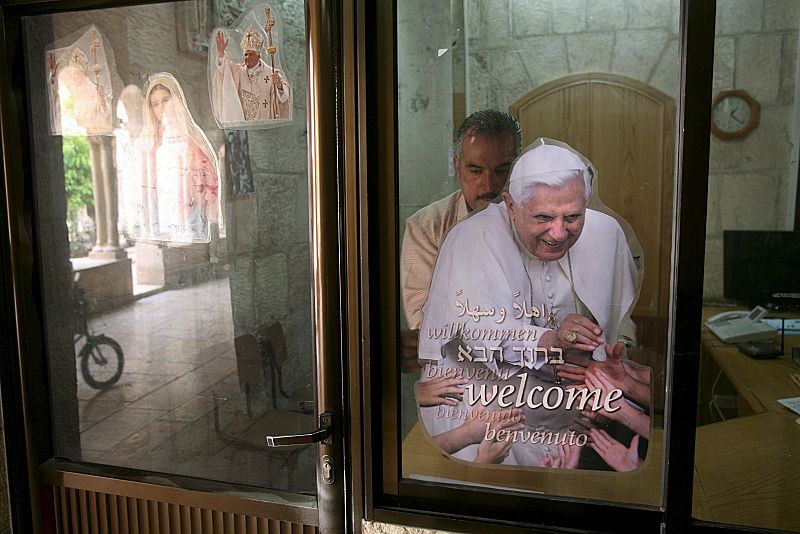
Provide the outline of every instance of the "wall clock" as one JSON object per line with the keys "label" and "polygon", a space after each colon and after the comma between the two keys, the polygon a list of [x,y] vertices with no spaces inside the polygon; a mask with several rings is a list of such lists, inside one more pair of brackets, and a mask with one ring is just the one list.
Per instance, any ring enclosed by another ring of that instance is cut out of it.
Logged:
{"label": "wall clock", "polygon": [[745,138],[759,122],[760,105],[748,94],[742,90],[732,90],[718,93],[712,103],[712,119],[711,130],[714,135],[721,139],[728,140]]}

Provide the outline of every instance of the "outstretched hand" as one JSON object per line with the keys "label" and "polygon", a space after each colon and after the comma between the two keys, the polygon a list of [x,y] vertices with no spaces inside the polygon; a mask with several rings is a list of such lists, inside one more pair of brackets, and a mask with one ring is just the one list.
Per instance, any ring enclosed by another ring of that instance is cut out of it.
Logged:
{"label": "outstretched hand", "polygon": [[584,358],[572,356],[565,356],[565,364],[556,365],[556,370],[561,378],[583,383],[585,379],[586,370],[602,369],[613,383],[615,388],[623,389],[623,384],[626,374],[625,368],[621,357],[625,346],[621,341],[612,347],[609,343],[605,346],[608,359],[604,361],[599,361],[588,358]]}
{"label": "outstretched hand", "polygon": [[590,434],[591,440],[590,445],[606,463],[616,471],[634,471],[641,463],[638,454],[639,434],[635,435],[631,441],[630,447],[626,447],[603,430],[591,429]]}
{"label": "outstretched hand", "polygon": [[[501,463],[509,452],[513,439],[497,439],[497,435],[500,430],[511,432],[524,428],[524,417],[520,409],[510,408],[497,412],[491,412],[482,417],[481,415],[487,410],[480,402],[474,409],[470,417],[460,426],[432,437],[434,443],[447,453],[452,453],[474,444],[479,444],[477,463]],[[489,440],[485,439],[486,434],[489,429],[494,429],[494,438]]]}
{"label": "outstretched hand", "polygon": [[478,403],[473,410],[473,416],[464,423],[461,428],[465,434],[465,438],[470,445],[484,440],[487,430],[495,430],[495,436],[498,431],[503,430],[510,432],[523,430],[525,426],[524,422],[525,418],[521,409],[517,408],[508,408],[495,412],[489,412],[491,417],[486,417],[486,421],[478,415],[487,410],[482,404]]}
{"label": "outstretched hand", "polygon": [[217,50],[217,57],[222,58],[224,55],[229,41],[225,39],[221,31],[217,31],[215,38]]}
{"label": "outstretched hand", "polygon": [[464,385],[468,383],[468,379],[439,377],[426,381],[418,381],[416,385],[416,394],[419,407],[429,407],[441,405],[446,405],[455,406],[462,400],[465,389]]}
{"label": "outstretched hand", "polygon": [[48,60],[50,71],[50,73],[51,77],[55,77],[58,67],[58,62],[55,58],[54,54],[51,52],[52,53],[48,53]]}
{"label": "outstretched hand", "polygon": [[581,446],[560,444],[558,447],[559,454],[555,458],[551,453],[547,453],[540,465],[542,467],[569,469],[576,469],[578,465],[582,448]]}
{"label": "outstretched hand", "polygon": [[512,442],[507,440],[498,441],[494,440],[485,440],[480,443],[476,458],[474,463],[482,463],[486,464],[491,463],[498,464],[503,462],[511,450]]}

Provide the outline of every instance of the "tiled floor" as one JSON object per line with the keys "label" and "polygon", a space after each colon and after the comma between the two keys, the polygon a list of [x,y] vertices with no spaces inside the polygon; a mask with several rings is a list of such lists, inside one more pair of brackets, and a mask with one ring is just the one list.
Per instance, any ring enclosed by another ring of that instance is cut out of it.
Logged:
{"label": "tiled floor", "polygon": [[[267,393],[261,388],[251,393],[253,415],[248,418],[244,395],[241,391],[234,344],[230,290],[227,278],[189,288],[164,291],[135,301],[123,308],[92,318],[90,328],[95,334],[102,333],[115,339],[124,351],[124,372],[119,382],[105,392],[92,389],[82,379],[77,361],[81,443],[84,461],[239,483],[274,489],[309,492],[315,489],[314,455],[312,448],[268,450],[263,439],[264,435],[311,430],[314,425],[313,417],[286,410],[268,410]],[[218,429],[215,423],[215,404],[218,408]]]}

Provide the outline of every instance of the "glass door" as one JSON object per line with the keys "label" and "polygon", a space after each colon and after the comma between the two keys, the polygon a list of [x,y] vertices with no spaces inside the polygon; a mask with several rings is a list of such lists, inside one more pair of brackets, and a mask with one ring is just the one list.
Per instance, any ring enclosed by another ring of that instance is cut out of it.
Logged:
{"label": "glass door", "polygon": [[[24,174],[15,179],[30,185],[10,188],[11,206],[31,205],[33,271],[23,274],[18,298],[37,305],[36,318],[20,325],[23,338],[40,339],[40,350],[21,351],[20,367],[30,369],[37,358],[43,360],[47,386],[50,446],[35,458],[58,522],[64,529],[144,527],[203,529],[219,524],[246,525],[252,532],[294,527],[335,531],[344,527],[340,398],[330,386],[340,381],[338,318],[339,286],[319,281],[336,278],[337,232],[334,109],[334,77],[326,26],[333,24],[326,3],[295,1],[259,2],[203,0],[64,12],[56,5],[26,13],[24,5],[5,19],[24,44],[13,52],[24,71],[6,83],[22,89],[26,99],[15,111],[31,143],[23,149]],[[4,141],[23,144],[21,135]]]}
{"label": "glass door", "polygon": [[[729,1],[716,3],[716,26],[708,189],[703,296],[703,324],[699,364],[695,454],[696,476],[693,486],[692,517],[705,521],[747,528],[800,532],[800,512],[794,504],[799,488],[794,482],[800,472],[796,459],[800,438],[797,373],[800,368],[800,324],[798,320],[800,224],[797,214],[799,108],[797,40],[800,16],[798,3],[754,5],[746,12],[737,10]],[[747,317],[758,306],[758,319],[733,321],[729,334],[719,328],[726,318]]]}
{"label": "glass door", "polygon": [[[398,190],[397,221],[402,245],[398,265],[404,347],[399,384],[402,477],[431,483],[476,485],[660,507],[664,461],[664,405],[669,349],[669,295],[675,170],[676,104],[679,92],[679,1],[602,5],[522,1],[501,5],[478,2],[454,2],[435,8],[409,3],[398,4],[396,17]],[[415,24],[418,11],[425,10],[427,26]],[[549,196],[567,194],[567,202]]]}
{"label": "glass door", "polygon": [[371,322],[371,347],[379,346],[380,355],[372,358],[373,402],[380,400],[381,457],[374,462],[374,518],[390,521],[396,508],[421,509],[437,517],[436,528],[454,528],[447,515],[521,526],[536,524],[603,531],[653,531],[669,524],[680,495],[673,486],[692,469],[675,461],[682,452],[676,444],[683,433],[674,412],[680,401],[671,384],[679,366],[675,357],[691,346],[693,332],[681,330],[694,302],[678,308],[694,283],[684,270],[692,263],[689,244],[697,237],[686,218],[688,184],[703,165],[684,152],[705,126],[699,101],[706,102],[706,80],[696,75],[706,58],[696,36],[710,34],[703,2],[555,2],[527,0],[511,2],[404,3],[374,10],[381,31],[366,59],[376,63],[374,110],[381,134],[372,144],[382,160],[370,185],[377,198],[379,237],[370,242],[374,265],[381,270],[371,291],[381,301],[379,326]]}

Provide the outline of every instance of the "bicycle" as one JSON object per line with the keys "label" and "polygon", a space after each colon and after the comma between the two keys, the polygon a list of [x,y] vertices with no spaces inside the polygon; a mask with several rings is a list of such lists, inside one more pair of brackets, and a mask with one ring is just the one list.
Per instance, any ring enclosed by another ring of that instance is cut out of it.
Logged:
{"label": "bicycle", "polygon": [[84,337],[85,343],[79,352],[77,357],[81,360],[81,373],[84,380],[90,387],[101,391],[108,389],[116,383],[122,375],[124,366],[124,353],[118,342],[112,338],[103,334],[94,334],[90,332],[87,319],[86,306],[82,290],[78,284],[80,274],[76,272],[74,288],[77,296],[78,312],[78,331],[75,335],[76,344]]}

